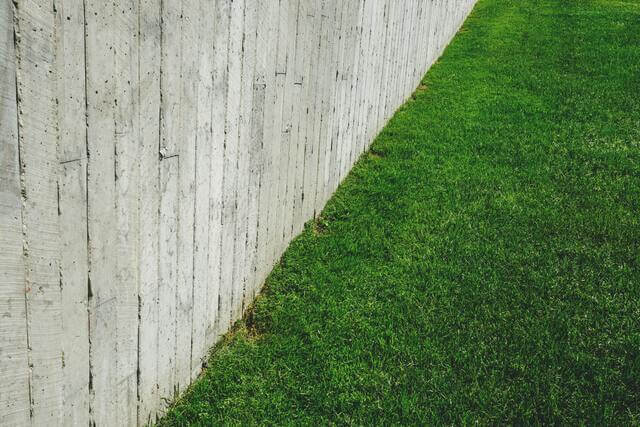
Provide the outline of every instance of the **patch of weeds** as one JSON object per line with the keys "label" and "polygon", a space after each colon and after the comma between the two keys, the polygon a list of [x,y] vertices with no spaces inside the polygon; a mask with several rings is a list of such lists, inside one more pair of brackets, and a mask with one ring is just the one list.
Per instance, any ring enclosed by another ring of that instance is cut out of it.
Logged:
{"label": "patch of weeds", "polygon": [[314,236],[319,236],[323,235],[328,232],[329,223],[327,219],[322,215],[318,215],[316,219],[313,222],[313,228],[312,228]]}

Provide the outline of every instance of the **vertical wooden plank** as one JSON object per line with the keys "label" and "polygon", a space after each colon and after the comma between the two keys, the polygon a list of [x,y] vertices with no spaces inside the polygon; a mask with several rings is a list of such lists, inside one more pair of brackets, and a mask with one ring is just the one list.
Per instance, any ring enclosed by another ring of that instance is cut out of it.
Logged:
{"label": "vertical wooden plank", "polygon": [[156,412],[160,405],[158,393],[158,377],[159,299],[159,236],[160,180],[159,132],[160,126],[160,96],[161,0],[140,0],[139,81],[138,91],[139,103],[139,134],[140,142],[139,165],[139,211],[138,242],[140,248],[138,269],[139,281],[138,370],[139,374],[138,383],[138,425],[145,425],[154,422],[156,418]]}
{"label": "vertical wooden plank", "polygon": [[212,118],[213,96],[213,54],[214,50],[212,25],[214,21],[215,5],[214,1],[200,1],[198,5],[198,40],[197,109],[197,119],[195,179],[194,261],[193,290],[193,303],[191,343],[191,380],[195,379],[201,370],[207,351],[206,333],[208,320],[207,310],[209,281],[213,279],[209,276],[208,259],[210,248],[210,192],[212,171],[211,170],[211,153],[213,142]]}
{"label": "vertical wooden plank", "polygon": [[56,4],[57,51],[56,60],[58,83],[57,96],[59,108],[59,138],[58,155],[61,165],[58,185],[61,256],[60,272],[62,299],[62,314],[63,334],[62,343],[64,362],[63,368],[64,378],[63,386],[64,412],[64,421],[74,425],[89,425],[89,335],[87,319],[88,299],[87,196],[87,183],[86,122],[78,119],[86,117],[84,42],[84,6],[81,0],[63,0]]}
{"label": "vertical wooden plank", "polygon": [[137,101],[138,73],[138,0],[126,0],[115,4],[111,31],[115,33],[114,47],[115,61],[115,91],[113,104],[115,127],[115,175],[117,243],[116,262],[117,308],[117,350],[116,362],[117,366],[116,389],[117,408],[116,419],[119,424],[128,425],[137,423],[137,381],[138,277],[137,273],[138,259],[138,166],[138,105]]}
{"label": "vertical wooden plank", "polygon": [[[178,393],[189,385],[191,377],[191,340],[193,299],[194,225],[195,203],[196,124],[197,112],[196,105],[197,101],[198,31],[198,22],[200,15],[197,5],[197,0],[182,0],[182,8],[179,18],[180,36],[179,52],[181,75],[176,77],[180,86],[179,105],[179,135],[180,139],[176,141],[179,158],[179,185],[178,242],[178,263],[176,335],[176,379],[175,387]],[[168,28],[169,32],[176,29]]]}
{"label": "vertical wooden plank", "polygon": [[57,80],[55,73],[55,50],[54,11],[48,1],[24,1],[16,4],[16,27],[18,120],[19,152],[21,169],[23,232],[26,274],[26,311],[30,374],[30,389],[32,422],[38,424],[57,423],[61,421],[63,399],[62,348],[59,227],[58,222],[58,192],[56,179],[58,171],[57,146],[57,115],[56,102]]}
{"label": "vertical wooden plank", "polygon": [[14,44],[14,5],[10,2],[3,2],[0,6],[0,124],[0,206],[0,316],[4,319],[0,323],[0,347],[2,351],[0,358],[0,382],[3,386],[0,395],[0,424],[15,425],[25,425],[29,423],[30,410],[29,389],[29,376],[27,352],[27,327],[25,304],[25,268],[23,256],[23,233],[21,189],[19,156],[16,85],[16,54]]}

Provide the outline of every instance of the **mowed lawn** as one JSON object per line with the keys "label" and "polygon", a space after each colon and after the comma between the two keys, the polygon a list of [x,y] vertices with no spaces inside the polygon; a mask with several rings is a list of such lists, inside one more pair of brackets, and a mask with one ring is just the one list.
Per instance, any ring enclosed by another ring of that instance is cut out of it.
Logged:
{"label": "mowed lawn", "polygon": [[213,351],[208,369],[159,424],[166,425],[205,424],[467,424],[476,423],[640,424],[640,0],[482,0],[439,62],[429,72],[413,98],[397,113],[356,166],[320,216],[289,248],[248,317]]}

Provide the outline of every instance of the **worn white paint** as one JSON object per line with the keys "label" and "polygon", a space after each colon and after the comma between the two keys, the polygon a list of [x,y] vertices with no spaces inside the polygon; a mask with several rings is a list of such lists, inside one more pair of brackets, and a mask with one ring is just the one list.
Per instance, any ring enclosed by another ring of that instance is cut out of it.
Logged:
{"label": "worn white paint", "polygon": [[0,425],[141,425],[153,422],[200,373],[209,348],[243,315],[288,244],[322,208],[372,139],[416,86],[470,12],[475,0],[115,0],[18,0],[0,5],[0,402]]}

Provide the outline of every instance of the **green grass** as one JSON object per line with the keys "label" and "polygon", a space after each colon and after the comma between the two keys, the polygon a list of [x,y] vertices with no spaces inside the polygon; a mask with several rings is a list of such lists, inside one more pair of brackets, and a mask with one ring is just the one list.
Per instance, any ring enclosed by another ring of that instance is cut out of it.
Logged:
{"label": "green grass", "polygon": [[640,424],[640,2],[625,0],[481,0],[458,36],[424,79],[424,87],[399,111],[373,144],[373,154],[365,154],[325,209],[320,219],[295,240],[271,275],[254,311],[214,352],[204,375],[169,412],[160,425],[229,423],[270,424],[463,424],[478,423]]}

